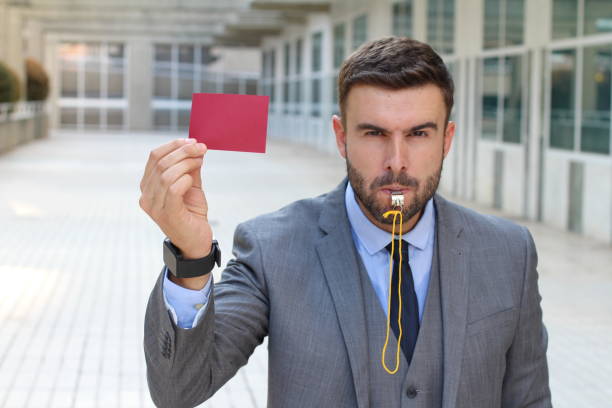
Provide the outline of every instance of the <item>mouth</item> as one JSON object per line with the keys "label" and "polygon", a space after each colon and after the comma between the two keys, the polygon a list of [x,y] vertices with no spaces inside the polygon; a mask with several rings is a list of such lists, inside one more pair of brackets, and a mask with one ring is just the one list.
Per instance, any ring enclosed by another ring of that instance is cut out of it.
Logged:
{"label": "mouth", "polygon": [[393,193],[400,193],[405,194],[411,190],[412,189],[404,186],[395,186],[391,185],[393,186],[386,186],[379,189],[379,192],[381,192],[386,195],[390,195],[389,196]]}

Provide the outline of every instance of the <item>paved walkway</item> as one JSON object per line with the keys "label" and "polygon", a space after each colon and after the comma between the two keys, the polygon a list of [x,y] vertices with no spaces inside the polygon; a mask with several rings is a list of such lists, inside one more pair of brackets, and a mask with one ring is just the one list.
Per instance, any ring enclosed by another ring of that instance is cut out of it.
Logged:
{"label": "paved walkway", "polygon": [[[142,348],[143,318],[147,298],[162,265],[162,233],[138,207],[138,185],[149,151],[176,136],[153,134],[80,134],[63,132],[0,156],[0,370],[0,407],[150,407]],[[612,407],[612,246],[539,225],[529,224],[539,250],[544,314],[550,337],[549,358],[555,407]],[[214,230],[228,261],[233,230],[237,223],[300,198],[317,195],[334,187],[345,173],[342,160],[285,144],[271,143],[267,155],[209,152],[204,177]],[[203,407],[266,407],[267,355],[264,342],[244,368]]]}

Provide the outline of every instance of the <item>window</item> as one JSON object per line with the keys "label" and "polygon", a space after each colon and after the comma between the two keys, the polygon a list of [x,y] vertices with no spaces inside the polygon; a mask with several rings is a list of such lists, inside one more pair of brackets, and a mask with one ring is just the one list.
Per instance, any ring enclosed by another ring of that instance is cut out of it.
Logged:
{"label": "window", "polygon": [[346,39],[345,24],[341,23],[334,26],[333,33],[333,67],[336,69],[340,67],[345,57],[345,47]]}
{"label": "window", "polygon": [[290,50],[290,44],[286,43],[284,46],[283,83],[282,91],[283,107],[283,113],[285,114],[289,113],[290,95],[290,63],[291,59]]}
{"label": "window", "polygon": [[311,71],[316,72],[321,71],[322,65],[322,32],[317,32],[312,35]]}
{"label": "window", "polygon": [[[127,104],[125,86],[125,72],[127,63],[125,55],[125,46],[121,43],[90,42],[88,43],[62,43],[59,48],[60,83],[59,87],[60,99],[58,103],[60,115],[60,125],[78,128],[122,128],[124,114]],[[121,116],[121,121],[117,120],[117,111]],[[86,103],[78,99],[87,99]]]}
{"label": "window", "polygon": [[584,15],[585,19],[584,26],[584,34],[586,35],[602,33],[608,32],[612,32],[612,9],[610,0],[584,0]]}
{"label": "window", "polygon": [[580,151],[606,154],[610,153],[611,74],[612,62],[612,44],[607,46],[591,47],[584,48],[583,57],[582,107],[580,137]]}
{"label": "window", "polygon": [[311,81],[311,115],[318,118],[321,114],[321,78],[313,78]]}
{"label": "window", "polygon": [[362,15],[357,17],[353,21],[353,27],[352,46],[353,50],[357,49],[361,45],[367,41],[367,15]]}
{"label": "window", "polygon": [[193,45],[178,45],[178,99],[182,100],[191,101],[192,97],[192,93],[196,91],[196,65],[194,64],[195,58],[195,51]]}
{"label": "window", "polygon": [[300,75],[302,72],[302,63],[303,45],[303,41],[301,38],[296,41],[295,63],[295,69],[296,75]]}
{"label": "window", "polygon": [[339,23],[334,27],[333,34],[333,63],[334,73],[331,77],[332,99],[332,108],[334,114],[338,114],[338,92],[337,83],[338,71],[344,60],[345,56],[346,35],[345,24],[343,23]]}
{"label": "window", "polygon": [[296,41],[295,48],[295,79],[293,83],[293,94],[294,110],[294,114],[299,115],[302,111],[302,82],[301,78],[302,68],[303,41],[301,38]]}
{"label": "window", "polygon": [[482,63],[482,107],[481,138],[486,139],[514,143],[521,143],[523,95],[522,89],[523,73],[523,58],[520,54],[510,56],[485,58]]}
{"label": "window", "polygon": [[577,22],[578,0],[553,0],[553,39],[576,37],[577,33]]}
{"label": "window", "polygon": [[499,70],[499,58],[494,57],[492,58],[487,58],[483,60],[482,91],[482,112],[481,137],[485,139],[497,139],[498,108]]}
{"label": "window", "polygon": [[[612,32],[612,8],[609,0],[553,0],[552,24],[553,23],[552,35],[554,39],[569,38],[585,35],[607,33]],[[584,14],[583,24],[579,24],[578,17],[582,14]],[[579,32],[579,27],[582,27],[582,32]]]}
{"label": "window", "polygon": [[312,74],[313,76],[311,80],[311,116],[317,117],[321,115],[321,81],[320,74],[322,67],[322,40],[323,42],[322,32],[317,32],[312,35],[312,43],[311,66]]}
{"label": "window", "polygon": [[427,3],[427,42],[440,53],[449,54],[454,52],[455,0],[429,0]]}
{"label": "window", "polygon": [[396,0],[392,5],[392,32],[394,36],[412,37],[412,0]]}
{"label": "window", "polygon": [[502,91],[503,120],[502,139],[504,142],[521,143],[522,107],[522,97],[523,91],[522,80],[522,57],[516,56],[508,56],[503,58],[503,69],[501,79],[503,84]]}
{"label": "window", "polygon": [[550,59],[551,69],[551,88],[550,111],[550,146],[570,150],[574,148],[575,106],[575,91],[576,57],[575,50],[558,50],[552,52]]}
{"label": "window", "polygon": [[485,0],[484,25],[484,40],[483,44],[485,49],[500,48],[510,46],[514,46],[523,44],[524,38],[524,0]]}

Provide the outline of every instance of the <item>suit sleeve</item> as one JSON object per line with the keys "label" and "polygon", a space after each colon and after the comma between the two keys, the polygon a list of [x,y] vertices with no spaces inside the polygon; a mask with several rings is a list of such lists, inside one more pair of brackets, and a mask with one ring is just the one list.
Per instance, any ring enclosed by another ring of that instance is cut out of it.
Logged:
{"label": "suit sleeve", "polygon": [[259,243],[249,229],[242,224],[237,227],[234,237],[234,259],[228,262],[219,283],[215,283],[204,314],[193,328],[185,329],[176,326],[165,305],[163,298],[163,270],[151,294],[145,315],[144,346],[149,391],[154,402],[158,407],[193,407],[207,400],[236,373],[239,368],[245,365],[256,346],[262,343],[268,331],[268,298]]}
{"label": "suit sleeve", "polygon": [[525,266],[521,297],[520,311],[518,324],[513,342],[506,355],[507,365],[503,386],[502,403],[503,408],[536,407],[551,407],[551,400],[546,352],[548,339],[547,332],[542,320],[541,297],[538,289],[537,256],[536,248],[531,235],[527,229],[523,227],[524,240],[526,244],[525,255]]}

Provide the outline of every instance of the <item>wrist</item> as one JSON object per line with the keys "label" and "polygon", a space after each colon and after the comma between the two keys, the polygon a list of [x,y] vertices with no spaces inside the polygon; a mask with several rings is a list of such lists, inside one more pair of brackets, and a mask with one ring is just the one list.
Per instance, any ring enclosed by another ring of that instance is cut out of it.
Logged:
{"label": "wrist", "polygon": [[190,290],[201,290],[205,287],[208,282],[210,278],[210,274],[198,277],[188,278],[178,278],[171,273],[168,273],[168,279],[175,284]]}
{"label": "wrist", "polygon": [[186,254],[172,243],[169,238],[165,238],[163,246],[163,254],[164,262],[171,274],[178,278],[201,278],[211,272],[215,264],[220,267],[221,261],[221,253],[217,243],[214,239],[207,251],[190,251]]}

